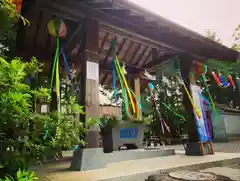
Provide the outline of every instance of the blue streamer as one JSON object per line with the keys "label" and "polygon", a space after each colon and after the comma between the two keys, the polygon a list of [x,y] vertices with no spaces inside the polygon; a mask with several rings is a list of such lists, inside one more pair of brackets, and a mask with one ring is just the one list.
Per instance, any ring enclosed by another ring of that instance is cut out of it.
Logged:
{"label": "blue streamer", "polygon": [[67,72],[69,75],[70,77],[70,69],[67,59],[66,55],[65,55],[63,47],[61,48],[61,52],[64,62]]}
{"label": "blue streamer", "polygon": [[154,87],[152,83],[148,83],[148,85],[151,91],[155,88]]}
{"label": "blue streamer", "polygon": [[224,76],[222,75],[219,76],[221,82],[223,86],[224,87],[228,86],[228,82],[226,82]]}
{"label": "blue streamer", "polygon": [[163,122],[164,121],[160,120],[161,127],[163,135],[165,133],[164,129]]}
{"label": "blue streamer", "polygon": [[210,101],[204,96],[200,93],[198,93],[201,98],[209,105],[211,105]]}

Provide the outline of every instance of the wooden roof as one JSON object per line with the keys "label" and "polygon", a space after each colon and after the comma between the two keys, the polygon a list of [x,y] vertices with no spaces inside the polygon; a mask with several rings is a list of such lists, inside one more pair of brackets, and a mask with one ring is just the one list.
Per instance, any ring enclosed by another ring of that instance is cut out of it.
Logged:
{"label": "wooden roof", "polygon": [[55,48],[55,39],[48,34],[47,28],[47,24],[49,20],[56,16],[62,18],[68,26],[68,34],[64,40],[66,48],[69,52],[75,49],[81,44],[81,27],[86,17],[91,17],[100,21],[99,43],[100,67],[100,82],[103,84],[109,84],[111,81],[111,72],[112,52],[110,46],[110,40],[115,39],[118,50],[119,60],[127,65],[128,71],[132,74],[137,74],[146,68],[149,69],[161,63],[161,62],[177,55],[186,54],[193,57],[193,59],[204,60],[212,58],[229,61],[235,61],[237,58],[237,52],[178,25],[171,22],[161,17],[140,8],[135,5],[123,0],[114,1],[106,0],[36,0],[36,4],[29,3],[25,0],[25,4],[23,8],[23,13],[32,23],[30,27],[22,29],[18,32],[22,35],[19,38],[20,46],[17,47],[21,55],[27,56],[34,55],[42,59],[50,60],[54,54]]}

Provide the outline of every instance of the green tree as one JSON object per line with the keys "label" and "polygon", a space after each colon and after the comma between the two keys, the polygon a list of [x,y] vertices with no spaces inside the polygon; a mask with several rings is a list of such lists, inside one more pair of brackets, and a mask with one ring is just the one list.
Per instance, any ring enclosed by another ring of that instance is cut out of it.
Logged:
{"label": "green tree", "polygon": [[232,46],[232,50],[233,49],[240,52],[240,23],[235,30],[233,34],[233,37],[234,41]]}
{"label": "green tree", "polygon": [[210,39],[219,43],[222,43],[222,41],[217,37],[216,32],[212,31],[211,29],[207,29],[206,31],[205,29],[205,36]]}

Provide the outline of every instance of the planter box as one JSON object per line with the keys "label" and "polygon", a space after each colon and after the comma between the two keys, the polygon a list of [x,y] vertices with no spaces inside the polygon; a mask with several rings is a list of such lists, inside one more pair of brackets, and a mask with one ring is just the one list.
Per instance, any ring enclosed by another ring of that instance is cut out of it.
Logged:
{"label": "planter box", "polygon": [[146,128],[146,126],[140,123],[134,123],[130,121],[123,121],[119,124],[118,124],[113,128],[103,134],[103,148],[105,153],[110,153],[110,152],[119,150],[119,147],[127,144],[131,144],[136,145],[137,148],[141,148],[145,147],[143,145],[144,131]]}

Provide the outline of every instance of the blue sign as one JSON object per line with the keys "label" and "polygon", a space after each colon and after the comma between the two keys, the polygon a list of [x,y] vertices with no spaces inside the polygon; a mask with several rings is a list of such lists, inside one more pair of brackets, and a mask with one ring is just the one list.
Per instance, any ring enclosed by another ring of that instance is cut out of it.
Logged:
{"label": "blue sign", "polygon": [[136,128],[121,128],[120,131],[120,138],[125,139],[133,139],[137,138],[138,133],[138,129]]}

